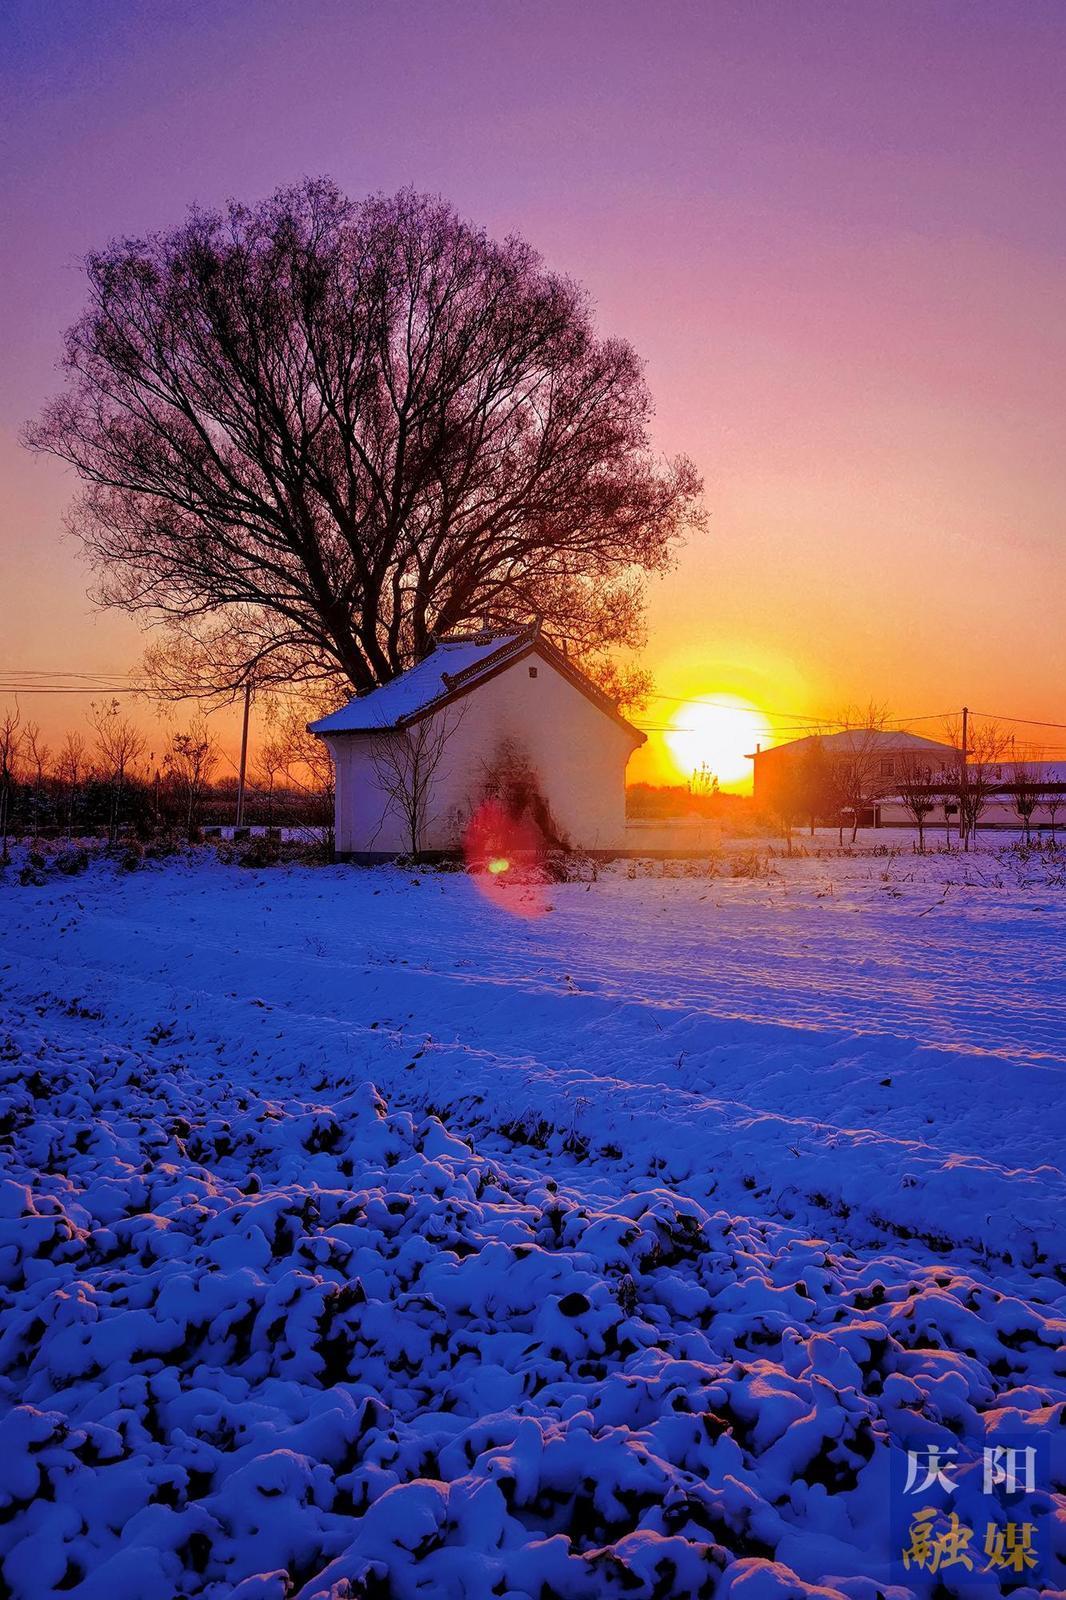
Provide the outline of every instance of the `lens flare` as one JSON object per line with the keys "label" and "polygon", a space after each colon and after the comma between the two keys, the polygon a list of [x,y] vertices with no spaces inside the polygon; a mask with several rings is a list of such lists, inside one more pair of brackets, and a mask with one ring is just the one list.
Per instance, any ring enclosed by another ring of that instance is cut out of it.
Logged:
{"label": "lens flare", "polygon": [[548,908],[540,873],[544,855],[542,838],[535,826],[525,818],[514,818],[499,801],[490,799],[483,802],[474,813],[464,835],[464,854],[471,880],[479,892],[494,905],[514,916],[532,918],[544,915]]}

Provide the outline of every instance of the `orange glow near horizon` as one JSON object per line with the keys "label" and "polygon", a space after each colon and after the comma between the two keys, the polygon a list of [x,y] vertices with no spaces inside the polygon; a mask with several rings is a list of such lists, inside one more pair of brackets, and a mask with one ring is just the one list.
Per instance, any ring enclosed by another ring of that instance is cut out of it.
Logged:
{"label": "orange glow near horizon", "polygon": [[645,709],[633,719],[649,729],[647,741],[633,756],[626,771],[627,784],[677,785],[689,783],[704,765],[726,793],[751,793],[754,767],[748,757],[756,749],[792,737],[797,717],[816,714],[819,692],[795,658],[777,648],[746,639],[738,632],[709,639],[706,619],[695,637],[676,637],[669,652],[649,654],[656,687]]}
{"label": "orange glow near horizon", "polygon": [[750,788],[753,765],[747,758],[765,736],[767,724],[766,714],[750,701],[735,695],[710,693],[679,706],[664,737],[667,752],[682,781],[687,782],[702,770],[714,776],[723,791]]}

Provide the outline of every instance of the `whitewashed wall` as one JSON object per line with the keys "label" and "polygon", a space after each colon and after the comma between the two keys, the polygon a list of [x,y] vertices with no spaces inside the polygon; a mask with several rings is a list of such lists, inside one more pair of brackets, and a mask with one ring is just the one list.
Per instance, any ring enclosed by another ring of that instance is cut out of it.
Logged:
{"label": "whitewashed wall", "polygon": [[[635,745],[632,737],[544,660],[533,655],[513,664],[436,714],[437,726],[445,718],[450,732],[434,781],[434,796],[422,837],[423,850],[451,850],[460,843],[462,822],[483,794],[485,770],[493,764],[502,741],[509,737],[526,753],[540,777],[541,787],[560,830],[575,847],[596,850],[622,849],[625,842],[625,769]],[[336,846],[339,854],[398,853],[411,848],[402,810],[383,791],[373,745],[385,735],[341,734],[327,738],[336,769]]]}

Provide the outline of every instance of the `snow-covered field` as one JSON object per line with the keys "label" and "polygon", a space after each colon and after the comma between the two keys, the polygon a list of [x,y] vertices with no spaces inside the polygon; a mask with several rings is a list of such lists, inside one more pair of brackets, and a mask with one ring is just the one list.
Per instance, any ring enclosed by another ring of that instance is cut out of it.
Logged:
{"label": "snow-covered field", "polygon": [[[1064,1167],[1066,861],[985,851],[977,857],[900,855],[719,863],[718,870],[618,864],[587,883],[499,887],[493,904],[467,876],[386,869],[221,867],[210,854],[124,873],[107,863],[35,886],[0,878],[0,1594],[158,1600],[174,1597],[561,1597],[718,1595],[760,1600],[828,1591],[869,1600],[890,1585],[889,1473],[894,1441],[957,1444],[994,1425],[1052,1440],[1051,1567],[1029,1595],[1066,1586],[1066,1171]],[[968,1593],[946,1568],[914,1593]],[[968,1478],[957,1509],[979,1510]]]}

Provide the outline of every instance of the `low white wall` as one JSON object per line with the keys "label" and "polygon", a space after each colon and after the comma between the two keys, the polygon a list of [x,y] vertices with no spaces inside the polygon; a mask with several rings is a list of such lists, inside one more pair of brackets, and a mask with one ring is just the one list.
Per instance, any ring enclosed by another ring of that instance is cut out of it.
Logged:
{"label": "low white wall", "polygon": [[625,830],[625,847],[628,854],[648,853],[657,855],[671,853],[681,856],[709,853],[721,845],[725,832],[720,821],[701,817],[679,817],[675,818],[650,818],[628,819]]}
{"label": "low white wall", "polygon": [[[483,796],[485,777],[503,741],[510,738],[528,757],[539,776],[541,788],[560,831],[573,847],[597,850],[625,847],[625,768],[635,746],[632,737],[543,659],[533,656],[512,664],[435,715],[434,726],[447,728],[447,738],[434,778],[421,845],[424,850],[455,850],[471,810]],[[338,734],[327,739],[336,767],[336,844],[340,854],[403,853],[412,847],[402,808],[382,788],[380,741],[400,734]]]}

